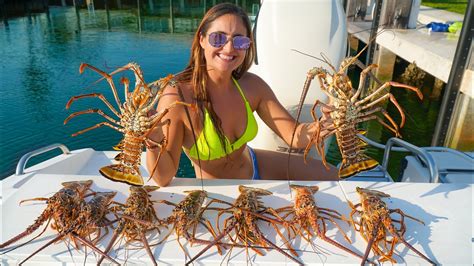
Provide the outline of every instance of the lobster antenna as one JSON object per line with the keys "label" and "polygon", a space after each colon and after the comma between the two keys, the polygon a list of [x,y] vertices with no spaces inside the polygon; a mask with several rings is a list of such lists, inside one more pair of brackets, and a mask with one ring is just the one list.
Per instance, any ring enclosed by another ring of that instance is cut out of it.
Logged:
{"label": "lobster antenna", "polygon": [[[298,108],[298,111],[295,120],[295,124],[290,142],[289,149],[288,148],[287,167],[287,179],[288,187],[290,187],[290,168],[291,154],[291,150],[293,146],[295,134],[297,129],[302,108]],[[308,75],[307,78],[303,87],[303,89],[301,93],[300,100],[298,106],[302,106],[305,99],[308,91],[309,91],[309,84],[307,87],[308,81]],[[293,51],[301,54],[315,59],[327,64],[327,62],[323,59],[317,57],[300,51],[295,49],[290,49]],[[293,198],[292,195],[292,191],[293,190],[289,189],[290,195],[290,199]]]}
{"label": "lobster antenna", "polygon": [[365,46],[355,56],[351,58],[351,61],[341,69],[338,71],[345,71],[350,65],[354,64],[354,63],[363,52],[368,49],[369,45],[382,33],[387,30],[384,28],[381,29],[381,30],[377,32],[377,33],[373,38],[369,39],[369,40]]}
{"label": "lobster antenna", "polygon": [[[194,142],[195,144],[197,143],[197,139],[196,134],[192,121],[191,117],[188,110],[187,106],[185,106],[186,115],[188,120],[189,121],[193,137]],[[199,169],[199,177],[201,181],[201,188],[204,192],[204,184],[200,156],[198,151],[197,153]],[[193,66],[175,74],[176,77],[184,74],[190,70],[194,68]],[[181,90],[178,85],[178,91],[184,103],[184,97]],[[206,66],[206,64],[202,64],[199,66]]]}
{"label": "lobster antenna", "polygon": [[320,54],[322,58],[323,58],[325,62],[334,72],[335,74],[337,71],[333,65],[332,64],[329,58],[322,52]]}
{"label": "lobster antenna", "polygon": [[326,57],[324,53],[321,52],[321,57],[322,55],[323,59],[320,58],[312,55],[310,54],[305,53],[295,49],[291,49],[291,50],[304,55],[315,59],[322,62],[326,64],[332,69],[336,72],[335,68],[334,68],[330,62],[330,60]]}
{"label": "lobster antenna", "polygon": [[[184,106],[187,118],[190,124],[191,130],[193,137],[194,143],[197,144],[197,139],[195,131],[189,111],[187,106]],[[200,157],[199,152],[197,152],[197,156],[199,168],[199,177],[201,181],[201,188],[203,192],[204,190],[204,184]],[[182,99],[183,102],[185,102],[184,96],[178,84],[176,84],[178,91],[179,94]],[[182,71],[175,75],[180,75],[184,73],[184,71]]]}

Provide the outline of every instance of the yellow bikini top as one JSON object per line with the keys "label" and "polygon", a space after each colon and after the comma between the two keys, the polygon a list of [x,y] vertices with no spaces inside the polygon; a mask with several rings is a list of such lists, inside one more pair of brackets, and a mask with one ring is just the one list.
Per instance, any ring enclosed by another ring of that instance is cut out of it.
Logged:
{"label": "yellow bikini top", "polygon": [[[205,108],[204,117],[204,122],[203,129],[196,142],[188,152],[189,156],[197,160],[198,158],[197,152],[199,152],[199,160],[215,160],[226,156],[226,152],[223,148],[215,127],[207,110]],[[247,115],[247,126],[242,136],[237,139],[234,143],[230,143],[229,139],[225,136],[225,142],[227,154],[229,154],[238,149],[250,141],[254,139],[258,131],[258,126],[249,103],[245,97],[236,79],[232,78],[242,97],[245,103]]]}

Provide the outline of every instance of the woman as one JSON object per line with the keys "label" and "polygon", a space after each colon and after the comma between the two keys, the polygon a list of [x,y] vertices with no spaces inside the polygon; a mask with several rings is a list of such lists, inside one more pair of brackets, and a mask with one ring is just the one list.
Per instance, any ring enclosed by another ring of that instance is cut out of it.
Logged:
{"label": "woman", "polygon": [[[196,176],[206,178],[267,179],[287,179],[287,154],[262,150],[253,150],[245,144],[257,135],[257,125],[253,112],[255,111],[270,128],[287,143],[291,142],[295,121],[279,102],[267,84],[257,76],[247,72],[251,65],[255,55],[249,18],[243,10],[232,4],[225,3],[214,6],[205,15],[194,36],[189,63],[182,74],[176,77],[177,86],[167,86],[157,108],[158,112],[178,101],[190,103],[199,108],[191,108],[181,105],[171,108],[165,118],[170,120],[169,129],[160,126],[149,136],[147,154],[147,169],[152,172],[161,150],[161,145],[155,145],[164,139],[163,131],[169,130],[169,137],[165,150],[161,152],[157,168],[152,177],[159,186],[167,186],[177,171],[182,148],[191,160],[195,168]],[[289,171],[291,179],[306,180],[337,180],[337,171],[333,166],[327,171],[319,160],[311,160],[305,165],[302,156],[293,155]],[[296,131],[293,147],[301,148],[306,146],[315,128],[315,124],[299,124]]]}

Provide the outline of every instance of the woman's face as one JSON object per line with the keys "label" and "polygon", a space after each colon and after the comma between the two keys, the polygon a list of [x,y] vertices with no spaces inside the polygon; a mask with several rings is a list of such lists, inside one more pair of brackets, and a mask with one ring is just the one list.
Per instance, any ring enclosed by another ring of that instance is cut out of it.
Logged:
{"label": "woman's face", "polygon": [[[247,31],[241,18],[235,15],[227,14],[218,18],[212,22],[208,30],[205,34],[200,36],[200,44],[204,52],[208,70],[223,72],[231,72],[239,67],[244,60],[246,54],[246,50],[239,50],[234,48],[232,38],[236,36],[244,36],[248,37]],[[213,47],[209,42],[209,34],[216,32],[225,34],[228,40],[226,44],[219,48]]]}

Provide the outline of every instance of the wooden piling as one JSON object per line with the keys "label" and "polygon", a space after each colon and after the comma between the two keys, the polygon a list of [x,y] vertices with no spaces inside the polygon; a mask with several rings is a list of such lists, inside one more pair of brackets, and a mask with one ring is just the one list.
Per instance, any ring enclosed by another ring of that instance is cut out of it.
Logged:
{"label": "wooden piling", "polygon": [[106,11],[106,15],[107,29],[110,31],[111,30],[110,15],[109,7],[108,2],[110,0],[104,0],[104,7]]}
{"label": "wooden piling", "polygon": [[49,17],[50,12],[49,11],[49,1],[47,0],[43,0],[43,7],[48,17]]}
{"label": "wooden piling", "polygon": [[81,31],[81,27],[80,16],[79,8],[76,2],[78,0],[73,0],[73,7],[74,5],[77,21],[77,25],[78,31]]}
{"label": "wooden piling", "polygon": [[7,13],[5,0],[0,0],[0,6],[1,10],[2,20],[5,26],[6,26],[10,25],[8,23],[8,17]]}
{"label": "wooden piling", "polygon": [[[376,52],[374,57],[374,63],[378,65],[374,72],[375,72],[375,76],[380,82],[384,83],[393,79],[393,73],[395,65],[396,55],[388,49],[380,45],[379,48]],[[374,90],[380,87],[380,85],[372,79],[368,79],[372,81],[370,84],[371,88],[370,93]],[[380,93],[380,95],[385,94],[388,89]]]}
{"label": "wooden piling", "polygon": [[30,20],[31,20],[31,0],[26,0],[22,3],[24,3],[24,11],[27,15]]}
{"label": "wooden piling", "polygon": [[154,11],[154,4],[153,0],[148,0],[148,4],[150,12],[151,13],[155,12]]}
{"label": "wooden piling", "polygon": [[141,12],[141,7],[140,0],[137,0],[137,25],[139,33],[141,33],[142,29]]}
{"label": "wooden piling", "polygon": [[169,29],[170,33],[174,33],[174,22],[173,5],[173,0],[169,0],[170,14]]}

